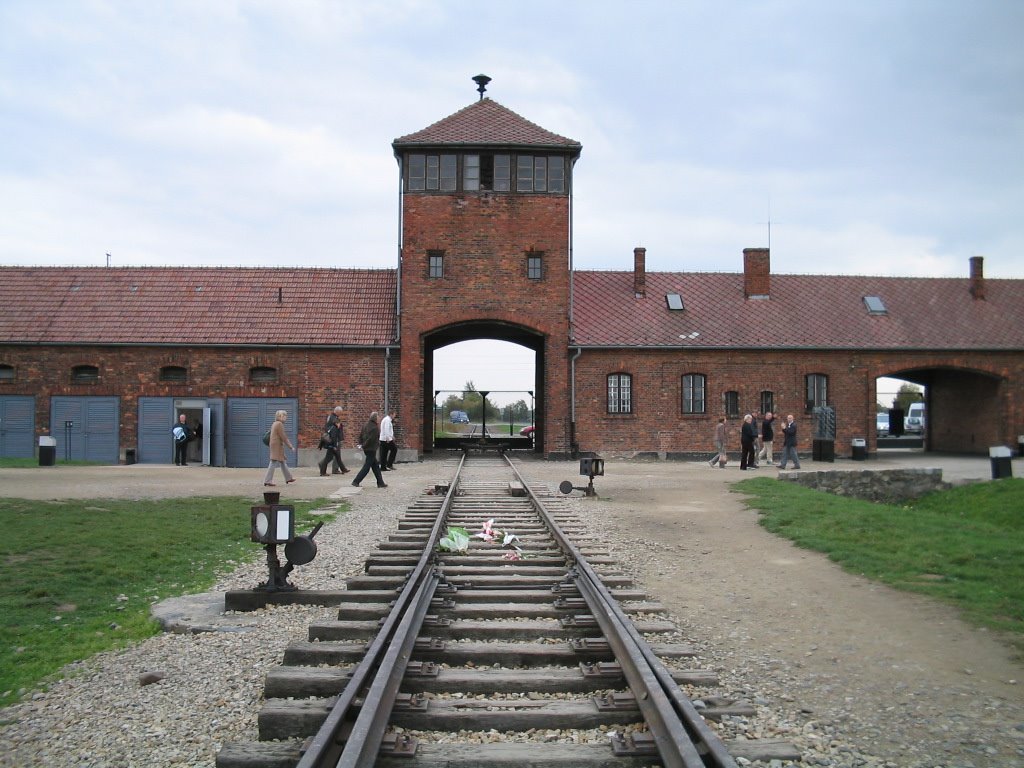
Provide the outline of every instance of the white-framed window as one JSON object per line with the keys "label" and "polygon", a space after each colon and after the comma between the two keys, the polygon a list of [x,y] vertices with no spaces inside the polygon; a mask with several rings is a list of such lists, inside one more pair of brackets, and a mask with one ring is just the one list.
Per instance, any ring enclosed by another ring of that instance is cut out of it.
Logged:
{"label": "white-framed window", "polygon": [[608,406],[608,413],[632,413],[632,375],[624,373],[615,373],[607,376]]}

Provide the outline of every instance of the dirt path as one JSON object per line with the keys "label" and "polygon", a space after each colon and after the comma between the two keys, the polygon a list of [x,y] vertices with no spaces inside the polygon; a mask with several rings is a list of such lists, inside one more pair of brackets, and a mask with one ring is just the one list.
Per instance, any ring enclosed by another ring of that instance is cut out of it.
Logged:
{"label": "dirt path", "polygon": [[1024,667],[998,638],[960,622],[954,610],[931,600],[893,590],[843,571],[822,555],[802,550],[762,529],[740,496],[727,488],[741,473],[712,470],[705,465],[666,465],[606,462],[606,476],[596,480],[602,499],[592,502],[608,538],[633,545],[630,552],[617,554],[635,566],[644,585],[661,599],[707,649],[707,656],[739,687],[749,686],[774,699],[771,706],[789,707],[796,722],[811,723],[825,740],[841,732],[856,743],[857,749],[892,761],[894,765],[1024,766]]}

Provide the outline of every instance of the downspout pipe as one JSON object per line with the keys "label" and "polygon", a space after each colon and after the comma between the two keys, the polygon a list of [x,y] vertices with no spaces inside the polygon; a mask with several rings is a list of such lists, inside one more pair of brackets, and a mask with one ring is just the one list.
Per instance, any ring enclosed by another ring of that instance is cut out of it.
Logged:
{"label": "downspout pipe", "polygon": [[576,347],[575,353],[570,360],[570,449],[574,455],[578,454],[578,447],[576,437],[576,416],[575,395],[576,361],[582,354],[582,347]]}

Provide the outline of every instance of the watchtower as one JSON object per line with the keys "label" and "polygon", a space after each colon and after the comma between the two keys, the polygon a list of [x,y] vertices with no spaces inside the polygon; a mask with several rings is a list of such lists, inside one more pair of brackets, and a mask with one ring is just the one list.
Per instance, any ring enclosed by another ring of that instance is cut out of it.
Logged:
{"label": "watchtower", "polygon": [[563,453],[569,450],[569,333],[572,261],[572,171],[582,147],[578,142],[549,132],[483,95],[487,77],[477,76],[481,99],[420,131],[395,139],[392,146],[401,171],[401,232],[399,276],[400,402],[421,405],[422,426],[417,430],[408,414],[408,446],[424,451],[433,449],[433,351],[452,343],[488,337],[520,344],[536,351],[535,399],[538,453]]}

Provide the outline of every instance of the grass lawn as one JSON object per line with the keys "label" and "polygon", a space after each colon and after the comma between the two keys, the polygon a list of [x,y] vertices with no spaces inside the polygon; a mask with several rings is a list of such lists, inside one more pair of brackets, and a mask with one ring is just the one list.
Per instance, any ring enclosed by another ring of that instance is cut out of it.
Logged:
{"label": "grass lawn", "polygon": [[1006,479],[958,487],[900,505],[879,504],[836,496],[768,478],[757,478],[736,483],[733,490],[750,495],[747,505],[760,511],[763,527],[804,547],[824,553],[847,570],[901,589],[941,599],[957,606],[967,621],[1008,633],[1017,649],[1024,653],[1024,479]]}
{"label": "grass lawn", "polygon": [[[265,557],[264,549],[249,539],[250,500],[241,498],[193,498],[151,501],[92,500],[58,501],[0,500],[0,693],[0,707],[14,702],[67,663],[153,635],[160,630],[149,614],[150,604],[167,597],[201,591],[212,586],[218,576],[243,562]],[[310,510],[335,505],[325,499],[296,503],[296,531],[309,531],[312,520],[329,520],[334,514],[309,515]]]}

